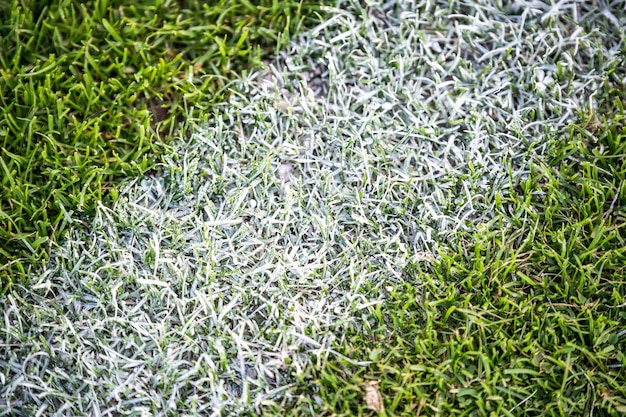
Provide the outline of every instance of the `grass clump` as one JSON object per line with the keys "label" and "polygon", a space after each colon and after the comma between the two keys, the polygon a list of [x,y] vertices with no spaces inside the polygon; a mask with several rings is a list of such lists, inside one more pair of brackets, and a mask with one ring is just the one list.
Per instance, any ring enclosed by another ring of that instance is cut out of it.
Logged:
{"label": "grass clump", "polygon": [[155,159],[168,145],[182,120],[190,121],[208,116],[210,106],[225,99],[224,86],[239,72],[245,72],[258,63],[262,52],[268,52],[299,28],[305,18],[312,18],[318,8],[315,1],[265,0],[250,2],[223,0],[207,3],[175,0],[126,2],[103,0],[78,1],[70,0],[14,0],[0,4],[0,212],[0,288],[24,275],[35,262],[45,256],[50,246],[70,224],[92,213],[96,202],[116,198],[115,182],[122,178],[143,173],[154,165]]}

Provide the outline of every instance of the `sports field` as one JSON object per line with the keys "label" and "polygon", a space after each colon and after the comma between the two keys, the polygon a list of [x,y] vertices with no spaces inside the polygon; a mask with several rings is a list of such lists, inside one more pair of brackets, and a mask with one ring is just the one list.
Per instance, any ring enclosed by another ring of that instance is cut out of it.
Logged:
{"label": "sports field", "polygon": [[[218,88],[223,98],[167,119],[172,141],[164,142],[153,164],[147,155],[144,168],[115,177],[113,196],[91,195],[92,211],[61,211],[64,231],[21,280],[13,269],[10,288],[0,299],[4,312],[0,322],[0,415],[176,416],[181,415],[371,416],[610,416],[626,413],[626,112],[626,3],[622,1],[341,1],[317,9],[293,8],[293,19],[277,25],[273,43],[259,42],[257,61],[241,61]],[[185,79],[201,94],[209,77],[184,68]],[[202,39],[202,31],[189,29],[180,45]],[[268,12],[278,23],[285,12],[276,1]],[[89,189],[84,178],[71,183],[72,190]],[[130,122],[123,135],[138,134]],[[169,31],[180,31],[174,18]]]}

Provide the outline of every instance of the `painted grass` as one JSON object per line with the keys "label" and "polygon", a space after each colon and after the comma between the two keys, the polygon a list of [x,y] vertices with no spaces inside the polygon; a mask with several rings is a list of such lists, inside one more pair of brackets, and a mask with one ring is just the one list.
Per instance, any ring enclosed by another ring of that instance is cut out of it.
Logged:
{"label": "painted grass", "polygon": [[322,370],[314,368],[302,380],[316,382],[326,415],[367,415],[362,398],[366,383],[376,380],[388,415],[615,416],[626,413],[626,280],[626,214],[625,176],[626,132],[622,103],[616,98],[616,113],[608,113],[598,125],[577,124],[570,127],[568,134],[549,140],[550,150],[532,163],[532,175],[505,197],[513,204],[514,216],[500,209],[494,221],[480,230],[464,234],[457,251],[443,254],[438,262],[417,262],[409,266],[406,274],[415,278],[393,288],[382,305],[374,311],[370,332],[351,331],[333,349],[351,358],[370,357],[373,364],[362,368],[333,357]]}
{"label": "painted grass", "polygon": [[75,225],[42,271],[3,299],[4,317],[0,324],[0,407],[6,415],[54,414],[61,415],[487,415],[617,415],[624,412],[625,319],[624,244],[625,215],[624,63],[623,1],[600,8],[585,1],[554,4],[516,3],[499,9],[491,1],[441,4],[361,2],[340,2],[329,19],[303,35],[266,67],[234,85],[229,103],[216,108],[209,121],[188,131],[153,173],[128,182],[115,206],[99,205],[91,221]]}
{"label": "painted grass", "polygon": [[0,289],[21,278],[46,255],[50,247],[73,221],[93,215],[97,201],[114,201],[117,194],[116,184],[120,179],[145,173],[178,134],[180,124],[208,116],[210,106],[225,99],[225,85],[238,73],[244,73],[260,63],[260,54],[270,52],[299,28],[305,18],[316,19],[314,2],[263,0],[252,2],[221,0],[208,3],[169,0],[128,2],[103,0],[78,1],[70,0],[13,0],[0,3]]}

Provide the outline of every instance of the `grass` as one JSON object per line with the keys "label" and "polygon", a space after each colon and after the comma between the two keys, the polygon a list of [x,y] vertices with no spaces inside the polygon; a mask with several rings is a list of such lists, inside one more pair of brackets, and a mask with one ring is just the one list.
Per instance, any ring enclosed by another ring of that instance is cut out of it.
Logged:
{"label": "grass", "polygon": [[127,180],[114,205],[98,204],[87,225],[75,221],[42,269],[2,298],[4,319],[0,321],[0,415],[190,415],[453,416],[618,415],[625,411],[625,329],[624,244],[626,152],[624,98],[625,17],[616,12],[624,3],[597,5],[585,1],[500,5],[490,1],[438,4],[344,1],[325,11],[331,17],[295,39],[271,62],[230,85],[230,100],[212,108],[211,117],[185,129],[154,171]]}
{"label": "grass", "polygon": [[193,1],[141,1],[130,4],[122,1],[92,0],[86,2],[69,0],[13,0],[0,4],[0,173],[0,288],[21,279],[46,256],[51,246],[73,222],[88,219],[99,201],[114,201],[118,192],[116,184],[122,179],[142,174],[149,170],[179,134],[181,121],[191,122],[209,116],[211,106],[224,100],[227,83],[239,73],[245,73],[260,63],[261,55],[271,52],[306,20],[312,21],[319,6],[314,2],[263,0],[255,2],[220,0],[209,5]]}
{"label": "grass", "polygon": [[361,394],[366,381],[380,381],[380,390],[385,401],[387,415],[474,415],[611,416],[626,413],[626,307],[626,282],[623,277],[626,263],[626,193],[626,127],[621,99],[615,95],[613,111],[589,124],[585,119],[571,126],[567,135],[553,137],[547,153],[533,162],[531,174],[505,197],[512,211],[500,209],[493,223],[485,229],[465,234],[457,251],[441,254],[441,261],[411,264],[406,273],[415,279],[393,289],[382,307],[367,339],[361,332],[352,332],[337,349],[349,357],[371,357],[373,364],[365,370],[336,359],[322,371],[308,375],[319,387],[326,415],[364,415]]}

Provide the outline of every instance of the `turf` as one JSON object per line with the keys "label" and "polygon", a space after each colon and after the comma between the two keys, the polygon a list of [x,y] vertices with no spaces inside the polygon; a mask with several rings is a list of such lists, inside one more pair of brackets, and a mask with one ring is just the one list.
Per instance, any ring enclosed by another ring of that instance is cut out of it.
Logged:
{"label": "turf", "polygon": [[0,289],[7,289],[10,283],[25,277],[33,265],[39,265],[70,223],[92,216],[97,201],[115,201],[118,180],[143,173],[151,168],[181,130],[178,124],[209,116],[209,107],[225,99],[225,85],[238,73],[244,73],[260,63],[261,55],[271,52],[306,20],[317,19],[315,2],[264,0],[253,2],[224,0],[208,3],[170,0],[132,2],[100,0],[11,0],[0,3],[0,245]]}
{"label": "turf", "polygon": [[[321,371],[315,370],[307,376],[318,383],[327,414],[354,415],[363,413],[362,391],[367,381],[379,381],[379,389],[385,401],[387,415],[405,415],[614,416],[626,413],[626,311],[626,292],[624,274],[626,265],[625,178],[626,132],[622,102],[616,98],[616,110],[596,125],[577,124],[569,128],[569,134],[552,139],[548,153],[533,162],[529,178],[505,196],[512,204],[513,213],[499,210],[494,222],[475,232],[465,233],[457,251],[443,254],[438,262],[419,262],[409,266],[407,273],[416,281],[395,287],[384,302],[367,337],[354,330],[336,350],[350,357],[370,357],[373,363],[367,370],[336,358]],[[512,226],[501,226],[511,219]]]}
{"label": "turf", "polygon": [[498,3],[486,1],[440,3],[343,1],[326,11],[331,17],[298,37],[263,67],[229,86],[233,95],[202,123],[187,126],[155,171],[127,180],[114,205],[97,205],[93,218],[71,224],[67,237],[37,274],[2,299],[4,311],[0,334],[0,407],[6,415],[291,415],[612,416],[625,412],[626,293],[624,271],[626,143],[624,2],[593,4],[587,1]]}

